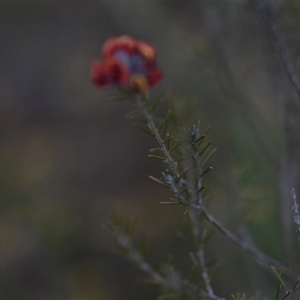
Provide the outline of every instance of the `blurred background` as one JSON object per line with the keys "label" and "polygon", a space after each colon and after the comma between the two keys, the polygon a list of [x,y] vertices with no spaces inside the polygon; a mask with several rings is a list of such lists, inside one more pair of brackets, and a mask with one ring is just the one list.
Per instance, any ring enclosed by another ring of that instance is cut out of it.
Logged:
{"label": "blurred background", "polygon": [[[258,247],[282,263],[287,258],[296,262],[297,236],[284,231],[292,222],[291,206],[283,204],[291,187],[299,188],[299,101],[278,62],[272,46],[246,1],[237,3],[217,2],[96,1],[92,2],[28,2],[0,2],[0,289],[0,299],[155,299],[159,292],[156,286],[146,283],[147,276],[113,250],[114,239],[103,228],[104,221],[116,210],[128,217],[138,219],[137,234],[148,241],[149,259],[155,266],[172,254],[177,266],[187,273],[191,264],[187,248],[176,235],[177,229],[186,230],[188,226],[181,207],[160,206],[158,202],[170,198],[169,192],[147,179],[149,174],[160,177],[163,165],[147,158],[149,148],[155,146],[155,141],[131,125],[123,116],[132,110],[131,102],[113,101],[109,90],[102,90],[92,85],[89,70],[92,61],[100,59],[102,45],[107,38],[124,34],[156,44],[158,52],[158,63],[164,73],[164,81],[153,91],[152,96],[166,93],[184,108],[187,99],[193,99],[196,109],[193,116],[202,119],[203,129],[212,124],[210,136],[218,150],[211,161],[214,171],[207,175],[205,183],[209,187],[211,202],[211,212],[236,233],[246,225]],[[228,297],[234,292],[245,292],[250,296],[258,290],[267,295],[275,291],[275,280],[264,270],[256,266],[255,262],[216,232],[208,246],[208,255],[211,259],[218,258],[221,265],[213,280],[217,294]],[[295,66],[300,53],[299,41],[300,5],[295,2],[282,1],[279,10],[280,20]],[[291,222],[282,221],[283,210],[287,213]],[[183,120],[190,125],[189,114]]]}

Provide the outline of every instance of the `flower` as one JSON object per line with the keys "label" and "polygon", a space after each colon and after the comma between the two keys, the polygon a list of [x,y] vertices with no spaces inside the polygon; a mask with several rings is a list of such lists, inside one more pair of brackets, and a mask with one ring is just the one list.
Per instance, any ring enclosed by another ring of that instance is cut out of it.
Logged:
{"label": "flower", "polygon": [[156,61],[157,55],[154,46],[146,42],[134,39],[124,34],[123,36],[112,38],[106,41],[102,49],[102,61],[94,61],[91,66],[91,76],[93,81],[97,86],[116,85],[135,92],[143,93],[150,88],[155,86],[162,78],[162,71],[156,67]]}

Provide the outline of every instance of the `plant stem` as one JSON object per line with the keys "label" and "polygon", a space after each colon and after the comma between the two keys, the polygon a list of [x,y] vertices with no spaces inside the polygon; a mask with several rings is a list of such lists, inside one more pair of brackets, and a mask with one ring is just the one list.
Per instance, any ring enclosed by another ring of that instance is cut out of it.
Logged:
{"label": "plant stem", "polygon": [[135,247],[131,239],[122,233],[118,231],[117,238],[117,242],[120,247],[125,250],[127,254],[129,259],[135,263],[139,268],[150,276],[154,280],[161,285],[165,286],[180,293],[184,295],[190,299],[197,299],[201,296],[208,300],[226,300],[214,295],[213,293],[209,292],[206,293],[200,290],[195,286],[191,283],[188,283],[181,278],[181,276],[174,271],[175,276],[165,276],[158,272],[149,264]]}
{"label": "plant stem", "polygon": [[270,40],[271,40],[282,66],[288,77],[299,97],[300,97],[300,79],[294,67],[289,54],[283,34],[279,26],[278,21],[274,13],[274,9],[270,6],[265,3],[262,8],[259,3],[255,6],[256,10],[256,14],[261,24],[265,31],[269,34]]}
{"label": "plant stem", "polygon": [[203,211],[205,218],[214,226],[226,237],[241,248],[247,252],[257,260],[267,266],[271,266],[273,265],[280,266],[280,264],[275,260],[269,257],[248,243],[241,240],[230,231],[223,226],[217,219],[207,211],[205,207],[203,207],[202,211]]}
{"label": "plant stem", "polygon": [[[194,199],[193,200],[194,205],[190,208],[189,213],[189,217],[192,225],[194,238],[197,249],[196,255],[197,255],[199,266],[201,266],[202,272],[202,278],[205,284],[208,299],[222,299],[215,295],[211,286],[207,268],[206,265],[206,261],[203,247],[201,246],[201,242],[202,232],[200,228],[199,219],[200,210],[198,208],[200,207],[201,199],[198,192],[201,188],[201,178],[196,182],[197,187],[192,186],[193,178],[192,180],[193,175],[189,174],[191,184],[189,185],[190,193]],[[179,176],[177,172],[176,164],[174,160],[170,154],[164,142],[154,121],[152,116],[149,111],[147,107],[140,97],[137,97],[137,104],[140,110],[143,114],[151,131],[154,135],[167,161],[170,170],[173,174],[174,178]],[[173,193],[178,194],[178,189],[175,183],[170,186]],[[183,203],[187,203],[187,199],[182,196],[181,200]],[[189,166],[188,170],[192,171],[192,166]],[[191,165],[191,161],[189,160],[188,164]],[[199,175],[203,174],[200,170]],[[188,157],[188,153],[184,156]]]}
{"label": "plant stem", "polygon": [[156,126],[152,116],[149,111],[144,102],[142,101],[141,96],[138,95],[136,98],[136,102],[140,110],[143,114],[151,131],[154,135],[162,151],[173,174],[178,176],[176,165],[176,164],[165,145],[165,144],[161,136],[160,136],[158,128]]}
{"label": "plant stem", "polygon": [[[147,122],[147,124],[149,128],[153,134],[162,151],[164,156],[165,156],[168,166],[169,171],[173,174],[173,178],[178,178],[179,176],[176,163],[170,154],[165,144],[153,119],[153,118],[144,102],[139,94],[136,98],[136,102],[139,109],[141,111],[145,118]],[[173,180],[174,183],[170,185],[170,189],[183,204],[187,204],[187,201],[185,197],[179,193],[179,188],[178,190],[177,186]]]}
{"label": "plant stem", "polygon": [[[297,161],[298,153],[295,149],[297,144],[297,134],[295,130],[299,117],[297,104],[291,89],[283,89],[283,97],[284,103],[283,112],[285,135],[285,149],[280,172],[279,183],[281,198],[280,196],[281,205],[280,209],[281,217],[281,222],[284,250],[287,264],[290,268],[294,267],[293,259],[295,255],[293,251],[293,244],[294,234],[291,219],[292,221],[292,215],[290,209],[290,201],[289,192],[291,188],[297,185],[299,181],[299,176],[300,172]],[[296,71],[287,48],[283,32],[280,28],[276,11],[275,11],[272,3],[265,3],[261,6],[258,2],[255,6],[256,15],[262,28],[266,33],[275,50],[278,59],[288,79],[291,83],[299,98],[300,96],[300,79]]]}

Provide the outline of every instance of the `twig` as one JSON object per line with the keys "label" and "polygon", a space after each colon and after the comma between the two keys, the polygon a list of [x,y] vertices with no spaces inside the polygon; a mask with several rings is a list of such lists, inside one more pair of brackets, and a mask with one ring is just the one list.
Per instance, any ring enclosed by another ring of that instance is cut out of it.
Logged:
{"label": "twig", "polygon": [[150,276],[154,280],[158,283],[162,285],[166,286],[178,292],[183,294],[188,297],[193,299],[195,298],[204,297],[208,300],[225,300],[225,298],[221,298],[210,293],[201,291],[199,288],[190,282],[184,281],[177,272],[175,276],[164,276],[158,272],[149,264],[135,247],[131,239],[124,234],[119,232],[117,236],[117,242],[119,246],[127,252],[128,258],[134,262],[139,268]]}
{"label": "twig", "polygon": [[[293,97],[284,90],[284,121],[286,142],[284,155],[281,168],[280,180],[281,198],[281,207],[280,211],[281,215],[281,225],[283,233],[284,248],[287,264],[291,267],[293,267],[292,257],[293,257],[292,247],[291,247],[293,238],[291,218],[289,197],[287,196],[290,188],[298,182],[299,170],[296,163],[296,158],[297,154],[294,150],[295,140],[294,133],[295,123],[298,118]],[[256,15],[262,28],[265,32],[273,45],[279,61],[284,71],[297,94],[300,98],[300,79],[291,60],[283,34],[281,30],[273,4],[262,1],[260,3],[256,3],[255,6]]]}
{"label": "twig", "polygon": [[130,259],[137,264],[140,268],[142,270],[152,277],[153,279],[162,284],[165,284],[170,285],[164,278],[164,277],[153,269],[151,265],[150,265],[145,261],[143,257],[135,248],[132,243],[132,240],[124,234],[120,233],[117,236],[117,241],[119,246],[127,251],[129,259]]}
{"label": "twig", "polygon": [[294,67],[289,54],[283,34],[278,23],[278,21],[271,7],[269,7],[266,3],[263,7],[258,4],[257,3],[256,8],[257,16],[262,26],[267,33],[269,33],[270,38],[283,68],[285,71],[288,77],[299,97],[300,97],[300,79]]}
{"label": "twig", "polygon": [[[266,266],[270,266],[274,265],[279,266],[281,265],[275,260],[269,257],[248,243],[241,240],[237,237],[230,231],[223,226],[217,219],[206,210],[206,208],[203,208],[203,212],[206,219],[214,226],[226,237],[241,248],[247,252],[252,256],[258,261],[262,263]],[[285,268],[281,266],[284,270]]]}
{"label": "twig", "polygon": [[[294,218],[294,222],[296,225],[297,226],[296,231],[298,234],[300,236],[300,215],[298,210],[299,206],[297,200],[297,196],[296,192],[294,188],[292,188],[291,192],[291,196],[293,203],[292,209],[294,213],[293,220]],[[299,238],[300,241],[300,237]]]}
{"label": "twig", "polygon": [[200,210],[196,207],[192,207],[189,212],[190,222],[191,220],[193,234],[195,241],[197,249],[198,249],[196,253],[198,260],[199,265],[201,266],[201,271],[202,269],[201,275],[205,285],[207,293],[213,300],[216,296],[210,283],[210,280],[208,272],[206,265],[206,260],[203,246],[201,244],[202,231],[200,228],[199,220],[199,216]]}
{"label": "twig", "polygon": [[152,116],[149,111],[145,104],[142,100],[140,95],[139,94],[136,98],[136,102],[140,110],[143,114],[146,120],[151,131],[154,135],[161,149],[167,160],[167,162],[173,174],[178,176],[176,165],[175,161],[174,160],[171,156],[162,138],[159,133],[158,129],[156,126]]}
{"label": "twig", "polygon": [[[185,165],[187,169],[187,179],[189,191],[190,196],[192,205],[189,211],[189,217],[192,225],[192,229],[195,242],[197,249],[196,255],[197,255],[199,266],[200,264],[202,270],[201,275],[207,291],[208,295],[212,298],[216,297],[216,296],[210,283],[210,279],[206,265],[206,259],[203,245],[201,245],[202,235],[203,237],[203,231],[200,226],[199,217],[201,212],[202,202],[202,196],[201,192],[202,186],[202,169],[199,157],[198,149],[191,152],[191,149],[184,149]],[[198,129],[195,124],[190,130],[192,143],[196,138],[197,140]],[[193,171],[194,171],[193,160],[196,164],[197,171],[196,176]]]}
{"label": "twig", "polygon": [[300,286],[300,276],[296,281],[291,290],[286,291],[285,295],[280,299],[283,300],[295,293],[299,288]]}

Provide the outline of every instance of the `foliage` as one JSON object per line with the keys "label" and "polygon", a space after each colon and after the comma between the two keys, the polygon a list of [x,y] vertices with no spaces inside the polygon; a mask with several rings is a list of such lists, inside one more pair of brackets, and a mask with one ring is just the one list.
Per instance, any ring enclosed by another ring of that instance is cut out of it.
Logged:
{"label": "foliage", "polygon": [[[161,97],[155,99],[148,96],[147,89],[135,90],[131,89],[128,94],[136,108],[127,117],[135,126],[152,137],[157,142],[157,147],[150,149],[149,158],[161,161],[165,167],[160,177],[149,176],[151,180],[168,189],[172,195],[168,201],[161,201],[160,205],[180,205],[184,207],[183,214],[190,222],[191,237],[181,233],[180,237],[189,247],[191,276],[186,276],[174,263],[169,261],[162,263],[160,267],[156,268],[147,260],[144,243],[136,244],[133,237],[134,222],[126,219],[120,215],[116,215],[107,222],[107,226],[116,238],[116,243],[121,252],[149,275],[150,281],[160,286],[161,294],[158,299],[194,299],[221,300],[226,298],[218,296],[212,284],[212,278],[219,265],[219,261],[208,262],[206,253],[212,228],[219,232],[243,251],[253,257],[257,264],[269,271],[273,271],[277,282],[273,298],[275,300],[291,299],[296,295],[300,282],[297,268],[293,268],[290,264],[283,264],[263,252],[254,244],[250,233],[246,231],[240,236],[234,233],[221,223],[210,211],[209,207],[210,203],[205,196],[205,187],[203,183],[203,177],[213,169],[208,164],[210,158],[216,151],[208,137],[210,126],[203,130],[200,120],[187,126],[182,124],[183,116],[178,116],[178,112],[172,102],[167,104],[167,111],[164,117],[159,117],[157,112],[163,103]],[[286,46],[276,18],[276,11],[277,7],[275,3],[263,1],[257,2],[249,1],[249,8],[255,15],[272,42],[285,71],[296,92],[300,97],[300,81],[290,60]],[[297,196],[294,187],[289,187],[293,201],[294,221],[299,233],[299,218]],[[249,298],[244,294],[232,295],[232,300],[263,300],[264,296],[259,295]],[[291,137],[287,132],[287,141],[291,142]]]}
{"label": "foliage", "polygon": [[[152,99],[136,94],[133,101],[137,109],[126,116],[133,124],[156,140],[158,147],[150,149],[149,157],[162,161],[166,167],[160,178],[148,176],[155,182],[170,190],[173,196],[167,201],[159,202],[163,205],[184,205],[184,215],[189,219],[193,240],[181,233],[182,240],[189,246],[191,262],[190,267],[193,271],[193,278],[184,278],[181,272],[175,268],[173,263],[164,263],[162,268],[156,270],[145,258],[145,242],[137,245],[133,242],[133,235],[135,222],[125,219],[121,214],[115,214],[107,223],[107,228],[115,235],[117,245],[124,255],[136,264],[151,277],[151,281],[161,287],[162,293],[159,299],[225,299],[215,295],[211,283],[211,279],[219,264],[218,260],[212,263],[206,262],[205,248],[210,236],[205,220],[210,223],[225,236],[255,258],[257,262],[273,269],[279,281],[275,298],[277,300],[282,286],[285,291],[285,295],[290,295],[289,291],[282,279],[281,272],[294,278],[296,274],[281,265],[273,259],[267,256],[255,247],[244,240],[240,239],[223,226],[207,209],[208,203],[203,195],[205,188],[202,183],[203,176],[213,169],[206,166],[209,159],[215,152],[217,148],[212,148],[212,141],[206,141],[210,126],[201,133],[200,121],[187,128],[177,128],[177,135],[171,135],[169,130],[173,131],[170,125],[176,118],[174,112],[170,107],[164,118],[155,117],[155,112],[162,98]],[[232,300],[247,300],[245,295],[236,294],[236,296],[232,296]],[[263,299],[258,296],[248,300]]]}

